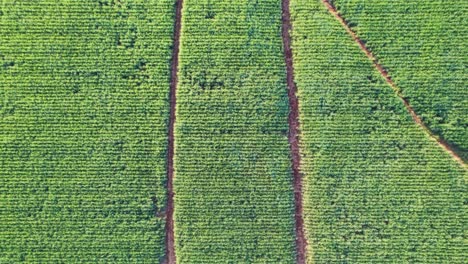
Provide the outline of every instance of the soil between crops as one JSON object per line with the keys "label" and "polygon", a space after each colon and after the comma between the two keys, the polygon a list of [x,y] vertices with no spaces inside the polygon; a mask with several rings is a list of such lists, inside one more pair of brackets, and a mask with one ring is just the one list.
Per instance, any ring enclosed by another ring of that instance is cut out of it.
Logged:
{"label": "soil between crops", "polygon": [[163,263],[170,264],[176,263],[174,235],[174,221],[173,217],[174,213],[174,196],[175,194],[173,189],[174,169],[174,129],[176,118],[176,95],[178,80],[177,71],[178,73],[179,53],[181,26],[181,18],[182,14],[183,0],[178,0],[176,3],[176,8],[174,30],[174,42],[172,55],[171,70],[170,96],[170,106],[168,134],[167,172],[167,193],[168,191],[166,214],[166,223],[165,227],[166,235],[165,241],[166,245],[166,258]]}
{"label": "soil between crops", "polygon": [[289,128],[288,139],[290,145],[292,164],[294,199],[295,211],[295,223],[296,259],[298,264],[302,264],[306,263],[306,251],[307,243],[304,230],[303,209],[302,184],[302,176],[300,172],[299,126],[299,102],[296,94],[297,88],[294,82],[294,72],[292,51],[291,44],[290,30],[292,30],[290,19],[289,0],[282,0],[282,33],[283,45],[286,67],[288,95],[289,99],[289,106],[290,110],[288,118]]}

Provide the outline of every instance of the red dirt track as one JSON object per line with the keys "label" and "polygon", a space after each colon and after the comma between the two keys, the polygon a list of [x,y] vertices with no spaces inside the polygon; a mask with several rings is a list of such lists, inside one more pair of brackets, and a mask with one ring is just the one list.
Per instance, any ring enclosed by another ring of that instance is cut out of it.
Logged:
{"label": "red dirt track", "polygon": [[168,134],[167,172],[167,193],[168,191],[166,214],[166,224],[165,228],[166,234],[165,242],[166,246],[166,258],[163,263],[168,264],[172,264],[176,263],[174,233],[174,221],[173,217],[174,211],[174,193],[173,188],[174,168],[173,164],[174,158],[174,127],[176,119],[176,94],[178,79],[177,73],[178,71],[180,37],[183,0],[176,0],[176,9],[174,31],[174,39],[172,56],[171,69],[170,98],[170,106]]}
{"label": "red dirt track", "polygon": [[460,164],[463,169],[467,170],[466,165],[463,160],[449,144],[443,139],[433,133],[423,122],[406,99],[405,99],[400,90],[393,81],[387,71],[378,61],[378,60],[366,46],[363,40],[358,37],[356,33],[351,29],[346,21],[339,13],[336,8],[330,0],[321,0],[331,14],[340,22],[347,32],[354,40],[358,44],[360,48],[373,63],[375,67],[401,100],[415,122],[433,139],[437,142],[439,146],[443,149],[456,161]]}
{"label": "red dirt track", "polygon": [[291,28],[289,4],[289,0],[282,0],[282,31],[283,45],[286,67],[289,104],[290,110],[288,119],[289,127],[288,139],[290,144],[292,163],[293,181],[295,212],[295,222],[296,260],[298,264],[306,264],[306,251],[307,243],[304,232],[302,186],[302,181],[299,167],[300,167],[299,134],[299,102],[296,94],[297,90],[294,80],[294,73],[292,53],[290,32]]}

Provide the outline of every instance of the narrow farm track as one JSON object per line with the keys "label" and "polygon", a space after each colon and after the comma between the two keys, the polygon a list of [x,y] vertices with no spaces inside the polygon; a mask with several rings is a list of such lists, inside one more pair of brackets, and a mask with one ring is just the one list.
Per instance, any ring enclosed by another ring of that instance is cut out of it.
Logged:
{"label": "narrow farm track", "polygon": [[336,8],[330,0],[321,0],[330,13],[340,22],[347,32],[359,46],[360,48],[373,63],[375,67],[400,99],[403,103],[407,110],[410,114],[415,123],[419,125],[429,136],[437,142],[439,146],[443,149],[456,161],[460,164],[460,166],[467,170],[467,167],[462,158],[458,155],[456,150],[447,142],[443,139],[432,132],[426,124],[424,124],[420,117],[416,113],[412,107],[402,94],[400,89],[396,85],[391,78],[384,66],[379,63],[378,60],[370,50],[368,49],[363,40],[358,37],[356,33],[349,26],[344,17],[340,15]]}
{"label": "narrow farm track", "polygon": [[182,14],[183,0],[176,0],[176,8],[174,30],[174,40],[171,67],[171,72],[170,93],[169,97],[170,101],[170,109],[168,133],[167,173],[167,191],[168,195],[167,199],[166,218],[166,224],[165,228],[166,236],[165,243],[166,241],[166,258],[164,263],[168,264],[172,264],[176,263],[174,235],[174,221],[173,217],[174,213],[174,193],[173,189],[174,167],[174,129],[176,118],[176,95],[178,80],[179,47],[180,45],[181,19]]}
{"label": "narrow farm track", "polygon": [[293,179],[295,214],[295,234],[296,248],[297,252],[296,259],[298,264],[306,263],[306,250],[307,242],[305,237],[304,228],[303,212],[302,181],[300,171],[299,130],[299,102],[296,94],[297,88],[294,82],[294,71],[292,54],[290,30],[291,30],[289,0],[282,0],[282,31],[283,45],[286,67],[289,104],[290,110],[288,118],[289,128],[288,138],[290,146],[291,152]]}

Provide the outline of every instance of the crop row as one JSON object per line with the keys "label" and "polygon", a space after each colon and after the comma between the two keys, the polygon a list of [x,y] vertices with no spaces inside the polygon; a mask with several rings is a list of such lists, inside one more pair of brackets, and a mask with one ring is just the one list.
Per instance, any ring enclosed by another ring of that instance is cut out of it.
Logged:
{"label": "crop row", "polygon": [[398,0],[394,1],[376,0],[368,0],[363,5],[361,0],[334,0],[336,6],[360,37],[366,41],[366,45],[370,48],[379,60],[389,71],[396,84],[401,90],[403,95],[410,103],[430,129],[456,147],[464,160],[468,161],[468,90],[466,84],[468,80],[466,68],[468,61],[468,47],[466,39],[466,30],[468,26],[468,22],[465,18],[468,7],[468,1],[412,1]]}
{"label": "crop row", "polygon": [[292,183],[287,135],[288,100],[285,79],[285,71],[281,35],[281,0],[255,1],[230,1],[186,0],[183,6],[179,82],[177,94],[177,113],[175,137],[175,233],[177,262],[182,263],[292,263],[294,259],[294,237]]}
{"label": "crop row", "polygon": [[169,79],[169,62],[171,54],[174,9],[172,0],[154,1],[130,1],[120,4],[116,1],[3,1],[0,16],[0,263],[36,262],[53,263],[153,262],[164,256],[164,220],[155,216],[161,214],[166,201],[165,176]]}
{"label": "crop row", "polygon": [[[0,11],[0,262],[73,262],[152,263],[164,258],[169,77],[175,11],[173,0],[25,1],[3,0]],[[295,77],[299,99],[305,230],[308,242],[308,263],[424,262],[464,263],[464,200],[466,172],[414,123],[402,103],[357,45],[319,0],[291,0],[292,36]],[[178,263],[295,263],[294,209],[290,149],[288,142],[288,101],[281,32],[281,0],[185,0],[182,15],[175,128],[174,189],[175,250]],[[420,1],[416,4],[407,1],[357,0],[332,0],[353,28],[389,71],[394,81],[430,128],[466,153],[466,92],[463,88],[465,55],[459,55],[466,47],[461,37],[466,24],[462,18],[465,9],[435,1]]]}
{"label": "crop row", "polygon": [[300,105],[302,168],[304,175],[304,212],[307,237],[309,242],[308,255],[309,263],[369,263],[418,262],[463,263],[464,250],[463,233],[464,192],[466,172],[414,123],[403,104],[340,24],[319,1],[292,0],[291,11],[294,15],[292,36],[293,42],[295,73]]}

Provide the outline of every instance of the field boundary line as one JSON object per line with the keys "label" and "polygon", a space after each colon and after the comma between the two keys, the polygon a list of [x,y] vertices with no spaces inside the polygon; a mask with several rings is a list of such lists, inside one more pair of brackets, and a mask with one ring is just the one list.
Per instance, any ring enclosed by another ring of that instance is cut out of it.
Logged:
{"label": "field boundary line", "polygon": [[288,139],[290,145],[292,168],[294,199],[295,232],[296,260],[298,264],[306,264],[306,255],[307,241],[305,237],[303,214],[302,178],[300,171],[299,125],[299,103],[297,95],[297,88],[294,79],[293,57],[292,53],[290,32],[292,29],[290,18],[290,0],[282,0],[282,34],[284,55],[286,67],[286,78],[288,91],[289,105],[289,109],[288,122],[289,126]]}
{"label": "field boundary line", "polygon": [[407,99],[405,99],[400,90],[391,78],[387,71],[374,55],[367,47],[362,39],[360,39],[355,31],[353,31],[344,18],[337,10],[333,3],[329,0],[321,0],[330,13],[339,21],[346,31],[359,46],[360,48],[372,62],[374,66],[403,103],[407,110],[410,114],[415,123],[423,129],[429,137],[436,141],[439,146],[444,150],[457,162],[461,165],[461,167],[467,170],[467,167],[463,160],[452,147],[452,146],[440,136],[438,136],[430,130],[428,126],[424,124],[420,117],[416,113],[413,108],[409,103]]}
{"label": "field boundary line", "polygon": [[174,171],[174,150],[175,146],[174,139],[174,130],[176,119],[176,95],[178,82],[179,56],[180,45],[181,23],[183,0],[176,0],[175,4],[176,6],[174,30],[173,43],[173,47],[171,63],[171,74],[169,98],[170,109],[169,113],[168,136],[167,170],[167,197],[166,220],[165,230],[166,232],[165,242],[166,246],[166,254],[164,262],[166,264],[175,264],[176,262],[174,231],[174,195],[175,195],[173,187]]}

